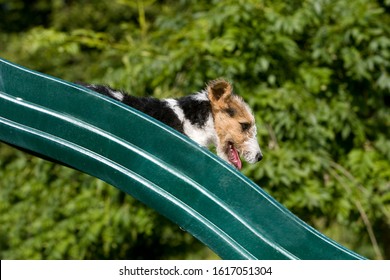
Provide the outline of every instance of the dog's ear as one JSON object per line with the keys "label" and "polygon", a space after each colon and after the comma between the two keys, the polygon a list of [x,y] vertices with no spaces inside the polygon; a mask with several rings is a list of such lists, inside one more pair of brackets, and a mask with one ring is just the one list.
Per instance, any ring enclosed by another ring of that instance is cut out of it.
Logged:
{"label": "dog's ear", "polygon": [[216,80],[212,81],[207,85],[207,90],[209,99],[212,103],[225,102],[229,99],[232,94],[233,88],[231,84],[225,80],[221,79]]}

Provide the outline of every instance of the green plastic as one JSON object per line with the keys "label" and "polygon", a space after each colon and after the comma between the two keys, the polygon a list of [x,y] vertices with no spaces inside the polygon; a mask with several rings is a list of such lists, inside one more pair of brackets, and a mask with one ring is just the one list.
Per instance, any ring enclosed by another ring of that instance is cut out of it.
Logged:
{"label": "green plastic", "polygon": [[224,259],[362,259],[364,258],[338,244],[312,228],[295,216],[254,183],[206,149],[161,123],[127,106],[82,87],[53,77],[29,70],[0,59],[0,141],[28,150],[38,155],[46,157],[101,179],[129,194],[161,213],[200,240]]}

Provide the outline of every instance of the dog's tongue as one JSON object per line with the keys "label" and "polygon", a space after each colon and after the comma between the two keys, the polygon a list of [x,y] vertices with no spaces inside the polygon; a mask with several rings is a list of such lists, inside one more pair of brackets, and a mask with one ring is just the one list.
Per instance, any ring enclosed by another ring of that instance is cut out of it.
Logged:
{"label": "dog's tongue", "polygon": [[234,146],[235,145],[230,144],[229,146],[228,157],[230,162],[239,170],[241,170],[242,166],[242,162],[241,161],[238,153]]}

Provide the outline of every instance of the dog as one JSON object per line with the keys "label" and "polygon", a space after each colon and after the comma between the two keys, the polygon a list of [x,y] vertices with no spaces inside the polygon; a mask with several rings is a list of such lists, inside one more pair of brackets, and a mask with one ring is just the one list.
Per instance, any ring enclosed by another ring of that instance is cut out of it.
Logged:
{"label": "dog", "polygon": [[240,171],[242,167],[240,156],[250,163],[255,163],[261,160],[263,156],[256,137],[257,131],[255,123],[255,119],[249,107],[242,98],[234,93],[231,83],[223,79],[218,79],[208,83],[205,89],[197,93],[176,99],[159,99],[148,97],[134,97],[122,91],[116,90],[107,86],[99,85],[80,84],[94,91],[117,100],[138,110],[162,122],[190,138],[202,146],[207,147],[214,145],[218,156],[229,163]]}

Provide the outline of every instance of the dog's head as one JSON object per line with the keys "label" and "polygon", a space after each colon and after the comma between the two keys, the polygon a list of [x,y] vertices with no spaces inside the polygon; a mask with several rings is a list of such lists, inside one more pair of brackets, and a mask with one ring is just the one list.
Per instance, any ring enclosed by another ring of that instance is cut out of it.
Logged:
{"label": "dog's head", "polygon": [[248,163],[254,163],[260,161],[263,157],[256,137],[257,131],[254,117],[248,105],[244,102],[242,98],[234,94],[232,85],[225,80],[219,79],[209,83],[207,87],[207,92],[211,105],[215,128],[218,140],[217,147],[217,154],[238,169],[241,169],[242,165],[240,158],[241,155]]}

